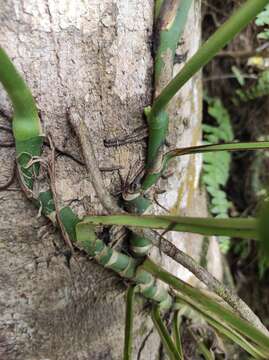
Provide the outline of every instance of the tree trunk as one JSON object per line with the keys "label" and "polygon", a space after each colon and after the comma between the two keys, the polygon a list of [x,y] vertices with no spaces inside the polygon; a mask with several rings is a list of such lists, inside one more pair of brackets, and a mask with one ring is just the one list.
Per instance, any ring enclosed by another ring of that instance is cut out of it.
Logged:
{"label": "tree trunk", "polygon": [[[57,178],[56,187],[60,205],[69,205],[80,215],[104,212],[86,172],[78,142],[66,118],[67,108],[72,105],[85,121],[94,139],[94,149],[106,188],[114,194],[121,190],[120,176],[128,183],[137,173],[144,163],[146,143],[145,136],[137,142],[111,148],[104,146],[104,140],[132,135],[135,129],[146,126],[142,116],[143,108],[151,103],[152,89],[152,70],[151,41],[154,1],[150,0],[0,0],[0,43],[11,57],[29,85],[37,102],[45,133],[51,135],[57,148],[61,150],[56,163]],[[112,272],[105,270],[81,253],[71,257],[60,236],[25,198],[16,180],[11,186],[0,193],[1,208],[0,299],[0,358],[4,360],[122,359],[124,320],[124,285]],[[168,190],[157,198],[160,203],[175,213],[201,214],[205,212],[205,205],[197,207],[198,182],[202,158],[186,157],[176,163],[176,172],[167,180],[162,180],[160,184]],[[182,146],[198,144],[201,137],[201,80],[199,75],[186,85],[171,106],[171,113],[175,119],[171,126],[169,140],[172,145]],[[179,54],[191,55],[200,43],[200,1],[196,0],[192,8],[184,36],[185,42],[179,46]],[[135,319],[135,351],[136,354],[153,326],[147,316],[140,312]],[[14,159],[14,147],[1,147],[0,154],[2,167],[0,177],[1,185],[11,175]],[[202,242],[201,238],[187,237],[171,235],[171,239],[193,256],[199,257]],[[158,359],[159,338],[154,332],[145,343],[140,359]],[[12,114],[6,95],[2,90],[0,96],[0,107]],[[166,259],[166,266],[172,268],[187,281],[191,277]],[[13,141],[10,134],[1,132],[1,144]],[[3,117],[0,124],[7,125],[7,120]],[[156,205],[155,212],[161,209]]]}

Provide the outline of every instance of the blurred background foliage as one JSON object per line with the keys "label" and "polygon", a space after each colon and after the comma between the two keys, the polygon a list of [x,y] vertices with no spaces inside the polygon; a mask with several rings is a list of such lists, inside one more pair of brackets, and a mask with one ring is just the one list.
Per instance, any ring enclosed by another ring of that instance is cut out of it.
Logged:
{"label": "blurred background foliage", "polygon": [[[204,103],[203,135],[205,143],[237,140],[242,141],[269,140],[269,5],[265,10],[231,43],[209,64],[205,67],[203,82],[205,92]],[[204,156],[204,163],[202,179],[208,194],[208,206],[212,216],[254,216],[259,209],[260,200],[268,197],[269,171],[269,154],[265,150],[256,152],[234,153],[230,155],[222,153]],[[233,241],[227,238],[219,239],[221,248],[227,259],[231,274],[230,278],[239,294],[262,319],[265,325],[269,326],[269,269],[268,264],[264,258],[257,244],[252,241]],[[240,0],[229,0],[224,2],[219,0],[203,0],[203,38],[207,39],[223,22],[236,7],[244,2]]]}

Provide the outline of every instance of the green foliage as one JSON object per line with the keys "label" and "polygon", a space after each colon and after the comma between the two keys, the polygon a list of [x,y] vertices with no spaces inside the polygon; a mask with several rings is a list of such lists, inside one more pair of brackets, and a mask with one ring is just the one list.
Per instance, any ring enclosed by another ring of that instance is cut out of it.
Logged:
{"label": "green foliage", "polygon": [[260,73],[256,82],[256,83],[252,85],[246,89],[241,89],[241,88],[236,90],[236,95],[234,99],[233,99],[236,105],[237,104],[241,101],[241,102],[245,102],[256,99],[257,98],[269,95],[269,70],[265,70]]}
{"label": "green foliage", "polygon": [[[232,100],[237,106],[242,102],[248,102],[264,96],[269,96],[269,70],[267,69],[262,55],[256,54],[258,55],[248,59],[248,65],[254,67],[257,72],[257,79],[253,84],[253,79],[250,86],[245,80],[244,76],[239,69],[235,66],[232,67],[232,71],[241,87],[235,91],[235,95]],[[250,183],[251,191],[255,197],[257,202],[263,201],[268,196],[267,179],[261,174],[267,171],[262,169],[264,169],[264,160],[267,156],[267,153],[261,152],[257,152],[253,158],[250,172],[251,176],[251,185]],[[269,40],[269,6],[268,4],[261,13],[257,15],[255,23],[258,27],[263,27],[263,30],[259,33],[257,37],[264,40]],[[263,249],[260,248],[258,254],[257,263],[259,276],[261,280],[267,271],[269,266],[269,261]],[[241,241],[236,244],[233,251],[242,259],[246,260],[250,254],[251,248],[247,242]],[[264,138],[260,138],[257,140],[264,140]]]}
{"label": "green foliage", "polygon": [[259,331],[248,322],[239,317],[227,307],[222,305],[212,297],[193,287],[184,282],[161,268],[148,258],[142,265],[143,269],[155,276],[177,291],[177,298],[176,303],[180,306],[187,306],[204,317],[209,324],[226,337],[234,341],[238,344],[256,359],[269,359],[269,338],[263,333]]}
{"label": "green foliage", "polygon": [[[82,222],[76,216],[70,208],[60,209],[57,219],[64,236],[68,240],[68,234],[77,248],[86,252],[102,266],[112,270],[135,285],[137,290],[146,298],[155,303],[152,313],[152,318],[156,328],[171,359],[175,360],[181,358],[180,352],[181,346],[179,342],[175,344],[161,318],[161,310],[170,309],[176,311],[183,305],[187,305],[205,317],[211,325],[237,343],[256,358],[268,359],[269,353],[269,338],[248,322],[239,317],[227,307],[223,306],[216,300],[202,291],[194,288],[167,272],[147,258],[143,262],[110,247],[98,235],[98,227],[103,224],[119,224],[134,226],[186,232],[186,231],[197,232],[205,235],[214,233],[227,236],[255,237],[256,231],[256,219],[226,219],[184,218],[168,216],[144,216],[124,215],[104,216],[101,222],[102,216],[92,216]],[[13,122],[13,130],[16,142],[16,150],[18,155],[29,154],[31,158],[23,161],[19,158],[19,170],[26,169],[33,163],[41,160],[35,158],[41,151],[41,128],[33,98],[11,62],[4,52],[0,53],[0,61],[2,58],[2,71],[0,71],[0,79],[13,103],[15,114]],[[203,46],[153,103],[151,114],[157,122],[149,122],[149,134],[154,133],[163,120],[160,115],[174,95],[183,85],[189,79],[244,27],[248,24],[265,5],[269,0],[248,0]],[[228,178],[230,159],[229,155],[224,153],[213,153],[205,156],[205,173],[204,180],[212,199],[212,213],[217,216],[227,217],[230,205],[223,190]],[[204,130],[207,143],[228,142],[234,138],[229,121],[229,116],[219,100],[213,99],[208,99],[209,107],[209,114],[216,120],[217,126],[207,126]],[[128,292],[126,315],[125,359],[131,358],[132,341],[133,305],[135,288],[130,288]],[[210,149],[202,147],[194,149],[181,151],[181,155],[198,152],[227,150],[227,146],[232,150],[245,148],[245,144],[213,145]],[[38,199],[45,199],[47,216],[55,221],[53,198],[50,193],[46,193]],[[154,139],[150,148],[156,150],[162,143],[164,139]],[[35,173],[31,174],[26,174],[32,181],[39,180]],[[166,122],[162,127],[162,135],[166,137]],[[34,151],[31,151],[33,137],[36,141]],[[27,90],[28,98],[25,102],[23,89]],[[157,279],[167,284],[169,288],[163,287]],[[28,191],[26,195],[33,197],[32,192]],[[31,190],[30,184],[23,190]],[[203,354],[209,354],[203,347]],[[213,173],[212,163],[215,168]],[[17,126],[15,120],[19,120]],[[149,172],[153,171],[151,166]]]}
{"label": "green foliage", "polygon": [[[174,216],[175,215],[139,215],[129,214],[104,215],[95,215],[85,216],[81,222],[77,224],[76,228],[77,232],[77,237],[84,236],[83,233],[87,234],[87,226],[89,229],[95,226],[104,225],[123,225],[129,227],[156,229],[161,229],[167,231],[176,231],[181,232],[196,233],[210,236],[215,235],[228,236],[238,238],[259,240],[258,227],[257,228],[258,218],[225,218]],[[156,244],[156,239],[150,237],[152,242]]]}
{"label": "green foliage", "polygon": [[245,79],[244,75],[241,71],[237,66],[232,66],[231,69],[233,73],[234,74],[236,79],[241,86],[244,86],[245,84]]}
{"label": "green foliage", "polygon": [[127,293],[126,299],[126,303],[125,324],[125,328],[124,345],[123,360],[131,360],[132,358],[132,347],[133,331],[133,327],[134,309],[133,311],[135,296],[135,286],[129,286]]}
{"label": "green foliage", "polygon": [[[228,217],[228,213],[232,203],[228,201],[224,188],[228,180],[231,160],[231,155],[227,152],[213,152],[203,154],[203,171],[202,180],[210,197],[210,203],[209,210],[213,216],[223,218]],[[234,136],[228,111],[224,107],[220,99],[207,96],[204,98],[208,105],[208,113],[215,121],[215,125],[210,125],[204,124],[203,127],[204,139],[207,144],[223,142],[223,141],[228,142],[234,140]],[[219,242],[222,253],[226,253],[229,249],[230,245],[230,238],[226,236],[219,236]]]}
{"label": "green foliage", "polygon": [[[240,71],[237,67],[233,66],[232,70],[236,77],[238,81],[242,88],[237,89],[234,96],[233,101],[237,105],[241,102],[247,102],[255,99],[269,94],[269,71],[264,68],[262,72],[259,72],[258,77],[255,83],[249,86],[245,86],[245,81],[243,76]],[[263,26],[263,31],[259,32],[257,37],[260,39],[269,40],[269,6],[268,4],[261,13],[257,15],[255,23],[259,27]],[[259,63],[264,59],[260,56],[254,56],[249,59],[248,64],[254,65],[262,70],[262,65]]]}
{"label": "green foliage", "polygon": [[[237,106],[241,102],[246,102],[269,94],[269,70],[265,70],[258,74],[258,78],[254,85],[252,84],[246,88],[240,88],[236,90],[236,95],[233,100]],[[267,5],[263,11],[257,15],[255,23],[259,27],[263,27],[263,31],[259,32],[257,38],[265,40],[269,40],[269,5]],[[244,78],[240,72],[240,70],[233,65],[232,70],[241,86],[244,86],[245,84]],[[263,57],[256,56],[249,59],[250,63],[255,62],[260,62]],[[257,64],[258,68],[262,65]]]}
{"label": "green foliage", "polygon": [[258,38],[262,39],[267,40],[269,39],[269,28],[266,26],[269,26],[269,5],[267,5],[264,10],[259,14],[257,15],[255,23],[258,26],[263,26],[264,28],[264,30],[258,34]]}

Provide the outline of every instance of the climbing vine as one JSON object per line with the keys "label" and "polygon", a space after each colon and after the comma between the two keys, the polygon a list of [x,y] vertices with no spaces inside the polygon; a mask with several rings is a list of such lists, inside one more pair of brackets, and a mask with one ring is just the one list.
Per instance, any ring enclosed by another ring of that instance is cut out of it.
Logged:
{"label": "climbing vine", "polygon": [[[48,138],[52,152],[48,159],[42,158],[42,145],[44,137],[34,100],[29,89],[4,50],[0,48],[0,79],[12,102],[14,113],[12,124],[15,141],[18,176],[22,190],[44,216],[48,217],[60,230],[62,235],[71,248],[75,247],[85,252],[102,266],[110,269],[126,280],[130,287],[127,296],[124,360],[132,359],[132,341],[133,303],[136,296],[140,295],[149,300],[152,307],[151,317],[170,359],[182,359],[180,340],[172,338],[162,318],[162,312],[169,310],[177,314],[179,309],[186,305],[204,317],[211,326],[224,335],[237,343],[256,359],[269,359],[269,339],[267,330],[249,308],[234,293],[219,285],[218,282],[171,244],[155,230],[160,229],[167,231],[186,231],[210,235],[232,235],[244,238],[264,238],[267,232],[266,221],[261,222],[261,230],[259,234],[259,221],[255,219],[212,219],[164,216],[142,216],[143,212],[150,206],[151,201],[147,196],[148,192],[157,181],[172,158],[190,154],[227,151],[250,150],[269,148],[269,142],[213,144],[172,150],[164,154],[163,145],[167,134],[169,118],[167,110],[167,105],[181,87],[262,10],[269,0],[249,0],[208,39],[177,75],[171,80],[175,50],[185,24],[191,0],[157,0],[155,15],[155,95],[152,105],[145,109],[149,130],[149,139],[145,175],[138,189],[128,189],[124,191],[119,204],[104,191],[93,174],[93,184],[102,204],[111,215],[78,217],[70,207],[58,207],[55,186],[55,169],[54,146],[52,138]],[[159,243],[161,249],[166,245],[165,253],[184,264],[190,269],[228,303],[230,307],[222,305],[209,294],[190,286],[166,271],[152,261],[148,256],[149,248]],[[118,250],[106,244],[100,235],[100,226],[106,224],[127,226],[130,230],[129,251]],[[87,155],[87,133],[82,120],[71,112],[72,123],[79,137],[88,170],[95,160],[93,155]],[[46,191],[39,191],[38,187],[40,167],[46,168],[49,180]],[[173,334],[179,334],[177,327]]]}

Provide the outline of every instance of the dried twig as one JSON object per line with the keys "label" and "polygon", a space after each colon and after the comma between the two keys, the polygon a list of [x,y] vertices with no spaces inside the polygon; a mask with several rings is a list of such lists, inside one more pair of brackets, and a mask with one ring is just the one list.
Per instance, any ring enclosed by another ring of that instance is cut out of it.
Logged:
{"label": "dried twig", "polygon": [[116,202],[105,188],[103,184],[102,176],[95,157],[93,145],[92,144],[91,135],[84,121],[79,115],[75,109],[70,108],[68,112],[68,119],[76,134],[79,140],[82,150],[85,162],[85,164],[93,186],[100,201],[104,208],[110,213],[116,213],[124,211],[120,209]]}

